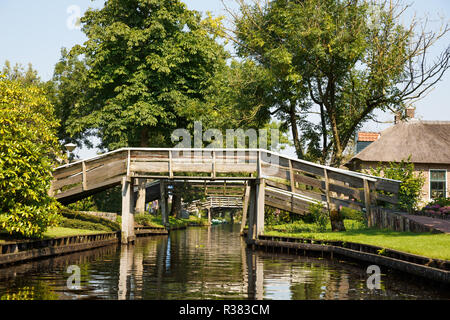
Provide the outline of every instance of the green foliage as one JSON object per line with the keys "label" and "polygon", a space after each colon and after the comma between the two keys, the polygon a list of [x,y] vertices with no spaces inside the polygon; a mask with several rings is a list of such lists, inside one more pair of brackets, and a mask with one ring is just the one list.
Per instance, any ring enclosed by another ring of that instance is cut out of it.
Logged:
{"label": "green foliage", "polygon": [[402,181],[398,195],[400,208],[410,212],[414,209],[417,209],[421,196],[422,188],[425,182],[425,179],[421,173],[414,172],[414,164],[410,162],[410,158],[407,159],[397,163],[390,163],[387,165],[380,164],[375,168],[371,168],[368,170],[371,175]]}
{"label": "green foliage", "polygon": [[[449,29],[443,26],[441,33],[426,32],[415,22],[405,27],[401,21],[404,10],[400,5],[382,1],[320,0],[293,1],[289,0],[255,1],[236,0],[240,5],[240,14],[233,15],[235,27],[234,38],[238,54],[246,64],[252,60],[259,68],[269,85],[258,86],[258,96],[261,102],[258,114],[272,113],[291,129],[298,158],[330,162],[334,165],[342,164],[344,151],[356,132],[364,123],[373,119],[375,111],[402,110],[408,102],[426,92],[443,74],[449,67],[450,52],[445,52],[429,66],[420,65],[430,48]],[[318,114],[318,119],[310,119],[311,112]]]}
{"label": "green foliage", "polygon": [[185,4],[178,0],[107,0],[102,9],[88,9],[81,21],[88,40],[82,45],[77,45],[67,54],[63,52],[63,56],[55,71],[55,94],[59,112],[65,120],[66,136],[79,139],[95,133],[101,140],[101,147],[110,150],[126,146],[167,146],[171,144],[170,134],[175,128],[187,128],[187,120],[183,113],[194,108],[201,108],[211,81],[217,71],[225,66],[226,54],[222,46],[216,42],[220,21],[209,17],[202,19],[199,12],[188,10]]}
{"label": "green foliage", "polygon": [[100,231],[110,232],[115,231],[119,231],[117,230],[113,230],[107,226],[99,223],[96,223],[82,220],[74,219],[70,219],[63,217],[58,224],[61,227],[75,229],[89,230]]}
{"label": "green foliage", "polygon": [[4,76],[0,76],[0,228],[5,230],[9,233],[30,237],[41,237],[47,228],[55,223],[57,216],[58,203],[48,193],[52,177],[52,167],[54,159],[60,156],[59,146],[55,133],[58,124],[53,113],[53,108],[46,98],[42,90],[32,85],[25,85],[20,82],[8,80]]}
{"label": "green foliage", "polygon": [[92,195],[89,197],[85,198],[74,203],[72,203],[66,206],[71,210],[78,211],[90,211],[97,212],[95,211],[100,211],[102,210],[98,210],[96,206]]}
{"label": "green foliage", "polygon": [[313,218],[313,221],[316,225],[318,230],[321,232],[325,231],[326,229],[327,224],[329,220],[329,216],[322,203],[316,202],[318,203],[312,204],[310,205],[309,210]]}
{"label": "green foliage", "polygon": [[294,221],[299,219],[299,215],[292,214],[287,211],[277,209],[270,207],[266,207],[265,210],[265,225],[269,226],[281,224],[294,222]]}
{"label": "green foliage", "polygon": [[[69,228],[73,228],[91,230],[114,231],[120,231],[122,226],[118,223],[103,218],[81,213],[67,208],[62,208],[59,213],[66,219],[61,219],[60,226]],[[86,228],[82,226],[88,227]]]}

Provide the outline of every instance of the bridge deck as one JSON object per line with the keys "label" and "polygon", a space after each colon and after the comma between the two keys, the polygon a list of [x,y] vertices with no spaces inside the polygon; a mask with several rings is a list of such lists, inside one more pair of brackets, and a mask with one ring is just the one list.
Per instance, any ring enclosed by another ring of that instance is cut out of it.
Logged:
{"label": "bridge deck", "polygon": [[[178,149],[156,148],[124,148],[103,155],[62,166],[55,169],[51,192],[61,203],[73,202],[111,187],[122,184],[124,177],[131,183],[137,179],[153,179],[174,181],[185,181],[199,188],[207,184],[211,190],[220,190],[225,181],[225,189],[235,188],[243,194],[245,181],[255,181],[264,180],[266,190],[264,199],[267,205],[301,214],[306,213],[311,203],[320,202],[361,210],[367,208],[379,201],[397,205],[400,181],[381,178],[295,159],[265,150],[255,149]],[[158,185],[154,184],[148,188],[153,190],[151,198],[156,198],[160,196]]]}

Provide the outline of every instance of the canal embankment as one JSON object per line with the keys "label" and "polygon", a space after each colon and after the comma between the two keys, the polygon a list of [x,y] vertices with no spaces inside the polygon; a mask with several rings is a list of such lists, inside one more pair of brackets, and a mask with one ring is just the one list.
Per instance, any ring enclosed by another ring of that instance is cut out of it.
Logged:
{"label": "canal embankment", "polygon": [[261,235],[255,240],[246,241],[248,245],[255,249],[259,249],[277,251],[290,254],[305,255],[309,254],[333,259],[336,258],[342,258],[360,262],[374,264],[406,273],[415,276],[435,281],[441,283],[450,284],[450,260],[435,259],[394,250],[372,245],[341,241],[318,240],[294,237],[289,237],[265,235]]}

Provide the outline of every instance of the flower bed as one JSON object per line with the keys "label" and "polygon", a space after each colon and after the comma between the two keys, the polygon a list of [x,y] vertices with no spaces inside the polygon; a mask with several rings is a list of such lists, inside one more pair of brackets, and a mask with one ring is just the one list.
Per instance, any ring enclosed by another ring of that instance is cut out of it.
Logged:
{"label": "flower bed", "polygon": [[417,212],[416,213],[416,214],[430,217],[443,219],[446,220],[450,220],[450,198],[442,198],[444,199],[439,199],[435,200],[424,207],[421,211]]}

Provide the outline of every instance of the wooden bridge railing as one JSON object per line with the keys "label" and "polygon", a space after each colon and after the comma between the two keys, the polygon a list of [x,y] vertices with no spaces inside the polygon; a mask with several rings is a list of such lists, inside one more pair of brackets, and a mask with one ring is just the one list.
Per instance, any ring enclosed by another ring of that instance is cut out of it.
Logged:
{"label": "wooden bridge railing", "polygon": [[[136,178],[159,179],[222,180],[247,180],[264,179],[267,186],[308,197],[308,200],[296,199],[298,212],[310,205],[309,198],[334,205],[340,205],[360,210],[365,207],[368,211],[378,200],[395,205],[398,203],[398,194],[400,181],[390,180],[295,159],[265,150],[255,149],[178,149],[156,148],[124,148],[100,156],[66,165],[55,169],[51,192],[59,201],[73,201],[92,193],[121,183],[124,176],[130,181]],[[277,203],[277,195],[269,190],[268,194],[269,202]]]}

